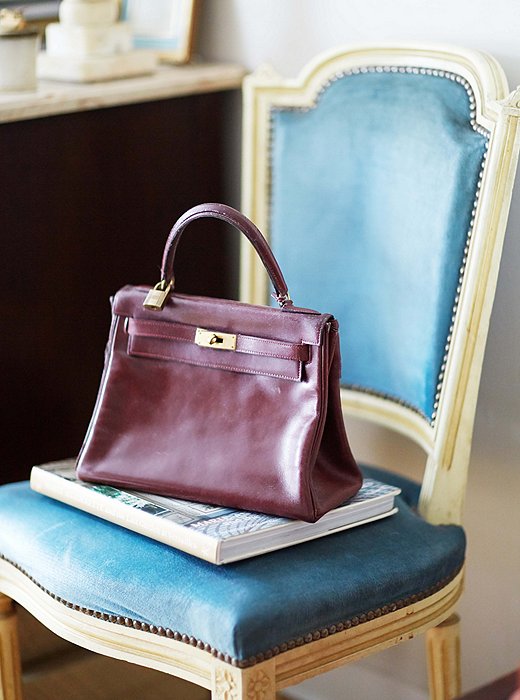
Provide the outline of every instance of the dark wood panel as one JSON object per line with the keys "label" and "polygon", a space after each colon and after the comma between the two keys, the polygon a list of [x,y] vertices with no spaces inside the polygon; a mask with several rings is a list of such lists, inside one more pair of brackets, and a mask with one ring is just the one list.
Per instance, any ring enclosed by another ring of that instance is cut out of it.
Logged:
{"label": "dark wood panel", "polygon": [[[109,325],[108,297],[125,283],[157,283],[163,246],[172,223],[185,209],[204,201],[223,201],[223,126],[229,93],[214,93],[0,125],[0,222],[2,273],[0,280],[2,435],[0,442],[1,482],[27,477],[31,464],[72,455],[79,450],[95,400]],[[181,240],[176,268],[177,290],[217,296],[236,296],[237,277],[235,260],[237,240],[218,221],[195,222]]]}

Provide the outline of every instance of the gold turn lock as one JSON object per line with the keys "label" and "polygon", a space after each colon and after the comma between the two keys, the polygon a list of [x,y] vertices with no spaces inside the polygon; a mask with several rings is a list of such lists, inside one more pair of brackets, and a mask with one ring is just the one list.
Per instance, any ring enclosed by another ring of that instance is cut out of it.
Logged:
{"label": "gold turn lock", "polygon": [[197,328],[195,336],[195,343],[200,346],[221,350],[230,350],[234,351],[236,348],[236,335],[232,334]]}

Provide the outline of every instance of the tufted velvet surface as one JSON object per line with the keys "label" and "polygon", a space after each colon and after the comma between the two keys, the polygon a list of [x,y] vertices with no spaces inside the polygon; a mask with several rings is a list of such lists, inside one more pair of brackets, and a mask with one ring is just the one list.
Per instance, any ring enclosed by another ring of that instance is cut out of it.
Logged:
{"label": "tufted velvet surface", "polygon": [[296,304],[334,313],[341,325],[343,368],[342,382],[395,397],[431,418],[445,349],[486,140],[471,127],[469,99],[464,86],[445,77],[392,73],[369,73],[340,77],[326,88],[315,107],[307,111],[277,109],[272,112],[272,130],[270,239]]}
{"label": "tufted velvet surface", "polygon": [[[0,554],[23,569],[43,587],[70,602],[105,613],[121,615],[190,635],[241,661],[290,640],[426,590],[455,573],[464,560],[465,538],[462,528],[454,526],[431,526],[418,517],[409,506],[417,497],[418,487],[398,479],[405,491],[399,500],[400,512],[386,520],[220,568],[30,491],[27,481],[0,487]],[[385,473],[386,481],[396,481]]]}

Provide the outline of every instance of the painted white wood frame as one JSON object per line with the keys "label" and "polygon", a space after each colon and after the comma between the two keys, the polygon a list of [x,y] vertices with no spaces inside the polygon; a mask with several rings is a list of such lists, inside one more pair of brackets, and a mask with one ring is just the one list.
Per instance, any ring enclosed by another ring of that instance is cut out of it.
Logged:
{"label": "painted white wood frame", "polygon": [[[348,412],[402,432],[422,446],[429,457],[421,497],[421,510],[430,522],[456,522],[460,519],[480,372],[519,147],[520,90],[509,95],[503,72],[491,57],[450,47],[420,46],[357,47],[330,52],[317,58],[296,80],[283,80],[265,68],[246,80],[243,185],[243,210],[268,234],[268,160],[269,112],[271,105],[312,105],[318,90],[334,73],[358,66],[417,66],[456,73],[469,82],[475,95],[475,122],[491,133],[488,157],[475,221],[467,272],[461,292],[437,414],[433,425],[410,410],[386,400],[350,391],[343,393],[343,406]],[[278,690],[428,631],[431,698],[449,700],[459,693],[458,619],[452,614],[463,589],[463,569],[453,580],[423,599],[309,643],[291,648],[248,668],[241,669],[215,657],[202,648],[126,625],[118,625],[74,609],[44,590],[12,564],[0,558],[0,700],[21,700],[19,657],[16,652],[16,626],[10,599],[16,600],[47,627],[68,640],[99,653],[166,672],[211,689],[213,700],[273,700]],[[266,303],[266,277],[245,247],[242,256],[242,298],[253,303]]]}
{"label": "painted white wood frame", "polygon": [[[432,523],[461,523],[474,418],[485,345],[519,150],[520,90],[509,94],[506,78],[500,66],[492,57],[482,53],[447,46],[402,44],[375,47],[357,46],[337,49],[320,55],[304,69],[296,79],[283,79],[266,65],[245,79],[242,188],[242,209],[269,239],[269,162],[270,112],[272,107],[312,107],[320,91],[334,75],[357,68],[393,66],[437,71],[458,76],[469,84],[475,98],[474,128],[484,128],[491,136],[474,220],[470,245],[434,421],[429,421],[410,409],[390,400],[353,390],[342,389],[342,402],[345,412],[400,432],[418,443],[426,452],[427,460],[420,501],[420,512]],[[241,300],[262,305],[268,299],[266,274],[253,251],[244,243],[241,256]]]}

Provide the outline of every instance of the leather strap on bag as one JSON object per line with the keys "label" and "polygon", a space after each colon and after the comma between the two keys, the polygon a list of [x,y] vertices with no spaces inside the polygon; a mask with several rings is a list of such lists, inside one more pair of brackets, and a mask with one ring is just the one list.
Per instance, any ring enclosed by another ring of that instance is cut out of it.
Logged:
{"label": "leather strap on bag", "polygon": [[276,293],[276,299],[282,308],[292,304],[283,274],[267,242],[257,227],[239,211],[229,206],[218,203],[206,203],[194,207],[185,212],[175,223],[167,239],[163,255],[161,272],[162,280],[147,297],[144,304],[147,308],[159,310],[163,307],[169,293],[173,288],[174,277],[173,272],[175,254],[181,235],[190,222],[202,218],[216,218],[224,221],[238,228],[248,239],[255,249],[263,263],[270,278]]}

